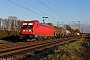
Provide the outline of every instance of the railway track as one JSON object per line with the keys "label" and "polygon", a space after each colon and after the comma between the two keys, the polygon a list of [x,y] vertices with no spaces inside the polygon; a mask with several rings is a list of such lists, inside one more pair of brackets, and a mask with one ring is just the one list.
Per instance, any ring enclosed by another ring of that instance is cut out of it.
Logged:
{"label": "railway track", "polygon": [[48,40],[42,41],[28,42],[20,42],[16,43],[2,44],[0,46],[0,58],[3,58],[8,56],[12,56],[16,54],[18,54],[22,52],[28,51],[30,55],[31,53],[32,55],[35,51],[39,51],[44,49],[49,48],[60,45],[73,41],[77,40],[78,38],[73,37],[75,38],[70,37],[72,38],[64,38],[58,39]]}

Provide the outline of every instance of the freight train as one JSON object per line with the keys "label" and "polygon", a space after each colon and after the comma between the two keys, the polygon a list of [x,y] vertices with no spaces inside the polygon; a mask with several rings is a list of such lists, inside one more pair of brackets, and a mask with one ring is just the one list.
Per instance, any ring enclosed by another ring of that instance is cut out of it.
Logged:
{"label": "freight train", "polygon": [[57,38],[64,37],[68,36],[66,34],[66,30],[61,27],[54,26],[52,25],[48,25],[41,23],[37,20],[29,20],[27,21],[22,21],[21,29],[20,36],[23,40],[30,39],[30,40],[33,39],[41,40],[48,39]]}

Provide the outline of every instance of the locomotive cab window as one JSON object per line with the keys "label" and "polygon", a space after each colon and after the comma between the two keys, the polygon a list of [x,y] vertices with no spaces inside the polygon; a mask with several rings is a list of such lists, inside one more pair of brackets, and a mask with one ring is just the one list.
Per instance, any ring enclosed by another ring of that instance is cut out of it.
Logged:
{"label": "locomotive cab window", "polygon": [[33,28],[33,23],[23,23],[22,28]]}
{"label": "locomotive cab window", "polygon": [[28,27],[31,28],[33,28],[33,23],[28,23]]}

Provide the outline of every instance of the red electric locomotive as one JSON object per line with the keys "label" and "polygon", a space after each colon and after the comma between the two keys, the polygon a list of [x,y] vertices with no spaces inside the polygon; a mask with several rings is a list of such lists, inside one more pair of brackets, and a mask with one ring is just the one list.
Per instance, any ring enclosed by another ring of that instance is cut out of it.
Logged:
{"label": "red electric locomotive", "polygon": [[35,20],[29,20],[31,21],[27,20],[29,21],[24,21],[22,22],[21,33],[20,32],[21,36],[20,37],[24,39],[34,39],[32,38],[38,39],[43,38],[44,39],[48,37],[52,37],[54,35],[54,31],[53,26],[45,25],[40,23],[39,21]]}

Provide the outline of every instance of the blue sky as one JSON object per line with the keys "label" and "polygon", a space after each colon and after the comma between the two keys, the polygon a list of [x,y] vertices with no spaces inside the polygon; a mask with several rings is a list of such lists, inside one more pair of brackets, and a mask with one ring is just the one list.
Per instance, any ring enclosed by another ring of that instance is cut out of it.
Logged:
{"label": "blue sky", "polygon": [[[8,18],[8,16],[15,16],[19,18],[17,19],[26,20],[36,19],[39,20],[41,23],[43,19],[42,18],[43,16],[47,16],[50,18],[46,19],[46,22],[50,22],[54,24],[56,24],[58,21],[60,25],[64,20],[65,23],[63,24],[71,24],[72,26],[72,24],[76,25],[71,21],[80,21],[81,25],[81,29],[83,28],[85,32],[90,32],[89,30],[90,28],[89,24],[90,26],[90,0],[9,0],[12,1],[22,6],[27,8],[28,10],[29,8],[29,11],[25,9],[10,2],[6,0],[0,0],[0,18]],[[47,4],[47,7],[45,6],[41,3],[39,2],[42,1],[46,6]],[[78,22],[74,22],[77,24],[78,24]],[[34,11],[36,13],[33,13]],[[78,28],[78,26],[75,27]],[[33,12],[31,12],[32,10]],[[41,15],[38,15],[39,14]]]}

